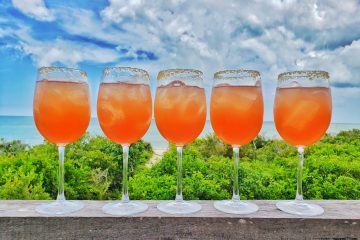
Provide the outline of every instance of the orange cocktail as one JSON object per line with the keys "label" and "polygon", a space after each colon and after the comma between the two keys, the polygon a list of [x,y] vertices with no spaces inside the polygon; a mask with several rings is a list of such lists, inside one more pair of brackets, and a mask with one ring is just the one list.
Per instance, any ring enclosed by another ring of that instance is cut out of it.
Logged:
{"label": "orange cocktail", "polygon": [[190,143],[197,138],[203,129],[206,119],[206,101],[205,92],[203,87],[202,72],[194,69],[167,69],[169,70],[160,71],[157,78],[158,84],[155,100],[154,112],[156,124],[159,131],[164,138],[177,146],[178,159],[177,164],[177,184],[175,201],[168,201],[157,204],[157,208],[161,211],[172,214],[187,214],[199,211],[202,207],[197,203],[183,200],[182,187],[182,150],[184,145]]}
{"label": "orange cocktail", "polygon": [[38,69],[38,74],[33,104],[33,108],[34,120],[37,128],[44,138],[50,142],[57,144],[59,156],[58,187],[58,193],[56,201],[36,206],[36,211],[42,214],[57,215],[71,213],[80,210],[83,206],[82,202],[74,201],[66,201],[64,190],[64,168],[65,146],[79,139],[86,130],[90,121],[90,102],[89,91],[86,72],[76,69],[60,67],[42,67]]}
{"label": "orange cocktail", "polygon": [[279,133],[284,140],[289,143],[296,146],[307,146],[316,142],[324,135],[330,123],[332,108],[330,88],[326,87],[292,87],[290,88],[278,88],[277,91],[274,106],[274,113],[276,128]]}
{"label": "orange cocktail", "polygon": [[299,155],[297,174],[297,187],[295,201],[279,201],[276,205],[279,209],[285,212],[301,216],[313,216],[320,215],[325,211],[321,206],[303,201],[302,176],[305,147],[318,141],[325,133],[331,121],[332,103],[329,76],[328,72],[322,71],[294,71],[279,74],[274,105],[274,120],[277,131],[286,142],[297,147]]}
{"label": "orange cocktail", "polygon": [[255,86],[240,86],[221,85],[213,87],[212,91],[210,111],[211,123],[215,132],[225,143],[233,145],[242,145],[246,144],[256,137],[262,127],[263,115],[263,101],[261,87]]}
{"label": "orange cocktail", "polygon": [[238,168],[239,162],[239,148],[243,145],[248,143],[256,137],[262,127],[263,115],[263,101],[260,76],[259,72],[252,70],[225,70],[214,73],[214,85],[212,89],[210,108],[210,115],[212,127],[214,131],[221,140],[228,144],[232,145],[234,156],[233,194],[232,199],[219,201],[214,201],[214,207],[223,212],[235,214],[248,214],[258,211],[258,205],[248,202],[240,201]]}
{"label": "orange cocktail", "polygon": [[97,112],[100,125],[106,136],[116,143],[125,144],[130,144],[135,142],[141,138],[146,132],[150,126],[152,114],[152,103],[150,89],[149,85],[141,84],[133,84],[120,82],[112,83],[106,83],[102,82],[100,86],[97,105]]}
{"label": "orange cocktail", "polygon": [[53,143],[64,145],[75,141],[80,138],[87,128],[90,120],[90,101],[88,85],[86,82],[54,81],[49,81],[45,79],[37,81],[34,99],[34,118],[36,126],[45,139]]}
{"label": "orange cocktail", "polygon": [[166,86],[158,86],[155,101],[155,106],[154,113],[157,127],[162,136],[172,143],[178,146],[182,146],[191,142],[200,134],[203,129],[206,119],[206,101],[204,89],[196,86],[188,86],[180,81],[174,81]]}
{"label": "orange cocktail", "polygon": [[118,201],[110,202],[103,206],[103,211],[108,214],[124,216],[139,213],[144,211],[148,208],[147,204],[136,201],[131,201],[128,192],[128,169],[129,149],[131,144],[139,140],[146,132],[150,125],[152,114],[152,101],[149,84],[149,75],[145,70],[127,67],[108,67],[103,70],[102,81],[99,89],[97,103],[97,112],[99,123],[105,135],[115,143],[121,144],[122,148],[122,199],[119,203]]}

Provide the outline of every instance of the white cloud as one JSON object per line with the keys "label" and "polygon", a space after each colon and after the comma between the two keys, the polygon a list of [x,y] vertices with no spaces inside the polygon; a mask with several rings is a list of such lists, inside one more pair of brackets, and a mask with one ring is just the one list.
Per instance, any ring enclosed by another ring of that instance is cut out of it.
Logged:
{"label": "white cloud", "polygon": [[141,5],[129,4],[126,11],[118,11],[125,5],[123,1],[112,0],[109,5],[101,13],[103,20],[117,24],[133,37],[131,41],[133,47],[141,47],[154,52],[161,58],[157,63],[136,63],[137,66],[150,69],[155,77],[156,72],[162,68],[175,67],[187,67],[198,68],[204,71],[208,90],[211,85],[212,74],[219,69],[240,68],[252,68],[262,71],[265,105],[265,120],[272,120],[272,108],[277,76],[280,72],[303,69],[321,69],[329,71],[334,85],[342,88],[334,88],[334,121],[360,121],[360,114],[353,114],[347,120],[343,118],[347,114],[340,109],[354,109],[354,99],[359,100],[358,89],[345,86],[359,86],[360,82],[360,64],[359,41],[352,41],[360,38],[360,4],[355,0],[350,0],[340,4],[337,0],[323,1],[310,0],[302,1],[293,0],[283,1],[270,1],[266,0],[246,1],[220,1],[210,0],[205,2],[197,1],[185,2],[143,1]]}
{"label": "white cloud", "polygon": [[52,21],[55,19],[53,15],[49,9],[47,9],[43,0],[12,0],[13,6],[18,9],[26,15],[27,15],[38,20],[45,21]]}
{"label": "white cloud", "polygon": [[22,43],[22,48],[24,52],[32,57],[38,66],[48,66],[58,62],[65,64],[66,66],[70,66],[74,67],[79,63],[85,61],[91,61],[99,63],[104,63],[116,61],[118,59],[118,55],[114,50],[105,49],[92,45],[84,44],[80,44],[75,42],[62,40],[63,39],[57,39],[51,42],[45,43],[31,43],[33,44]]}
{"label": "white cloud", "polygon": [[[39,20],[56,19],[60,27],[69,34],[99,41],[98,45],[85,42],[64,40],[61,36],[52,42],[32,39],[30,32],[40,30],[23,27],[16,30],[0,29],[0,35],[11,34],[21,40],[21,47],[25,53],[31,55],[37,65],[59,62],[70,65],[75,65],[83,61],[91,61],[103,63],[112,62],[125,57],[136,57],[139,49],[154,53],[159,59],[155,61],[122,61],[118,64],[143,68],[150,71],[154,83],[154,78],[159,70],[167,68],[196,68],[205,72],[206,86],[210,89],[212,74],[217,70],[233,68],[250,68],[259,70],[262,74],[267,120],[272,119],[272,105],[277,75],[284,71],[304,69],[321,69],[330,71],[332,83],[338,88],[334,93],[335,107],[347,103],[359,92],[350,86],[360,86],[360,13],[360,3],[356,0],[347,0],[340,3],[336,0],[321,1],[313,0],[262,0],[246,1],[226,0],[222,1],[212,0],[205,1],[163,0],[146,1],[142,0],[109,0],[109,5],[97,13],[91,10],[65,7],[58,7],[50,10],[46,8],[43,1],[36,0],[48,15],[36,13],[41,11],[21,10]],[[102,48],[101,42],[111,45]],[[21,0],[14,0],[14,5]],[[121,51],[128,48],[127,52]]]}
{"label": "white cloud", "polygon": [[304,69],[322,69],[330,72],[331,80],[335,86],[355,86],[360,87],[360,40],[351,42],[353,43],[344,47],[337,48],[337,49],[332,51],[326,50],[315,52],[310,52],[308,56],[298,61],[299,66]]}
{"label": "white cloud", "polygon": [[108,19],[113,20],[117,22],[121,22],[127,17],[135,17],[138,11],[142,9],[143,5],[141,0],[128,0],[130,1],[124,0],[110,0],[111,7],[108,7],[102,11],[103,16]]}
{"label": "white cloud", "polygon": [[92,11],[84,9],[80,9],[68,8],[65,7],[54,10],[54,12],[57,17],[60,24],[65,31],[73,35],[88,36],[92,38],[115,44],[130,43],[134,36],[131,34],[124,33],[114,28],[110,25],[106,23],[101,22],[96,18],[96,14]]}
{"label": "white cloud", "polygon": [[[358,81],[353,76],[354,68],[348,58],[358,58],[344,51],[341,46],[351,43],[351,39],[356,39],[360,37],[360,28],[356,27],[360,24],[360,4],[355,0],[349,0],[339,5],[336,0],[322,1],[311,0],[303,1],[292,0],[282,1],[278,0],[237,1],[228,0],[222,1],[210,0],[205,2],[176,0],[166,1],[156,0],[152,1],[136,0],[110,0],[109,5],[100,11],[101,20],[94,11],[65,7],[48,10],[42,0],[25,1],[13,0],[13,4],[23,12],[38,19],[47,20],[56,19],[62,28],[70,34],[84,36],[113,44],[116,52],[122,57],[136,56],[136,50],[140,49],[153,52],[159,57],[156,68],[169,67],[197,67],[207,72],[212,72],[221,68],[245,68],[252,67],[261,70],[265,75],[276,74],[280,71],[310,67],[324,67],[325,63],[333,66],[333,71],[340,70],[342,77],[332,74],[341,81]],[[23,41],[28,42],[31,37],[18,31]],[[122,48],[130,49],[127,53],[120,53]],[[343,50],[342,58],[335,58]],[[7,34],[3,28],[0,34]]]}
{"label": "white cloud", "polygon": [[113,23],[124,29],[130,38],[131,45],[136,48],[142,47],[156,53],[161,59],[155,63],[135,63],[138,65],[147,67],[156,74],[160,68],[175,67],[188,67],[199,68],[205,72],[206,79],[211,80],[213,72],[220,69],[231,68],[253,68],[261,71],[263,75],[266,101],[269,106],[267,116],[271,115],[271,111],[277,74],[283,71],[306,69],[322,69],[330,71],[332,82],[337,86],[358,85],[360,80],[358,64],[360,60],[357,41],[351,43],[352,40],[360,38],[360,4],[355,0],[349,0],[340,5],[337,0],[324,1],[308,0],[304,1],[294,0],[282,1],[278,0],[234,1],[229,0],[221,1],[210,0],[205,2],[199,1],[131,1],[111,0],[109,5],[100,12],[105,23]]}
{"label": "white cloud", "polygon": [[[9,28],[5,31],[7,35],[18,39],[18,43],[7,44],[5,48],[12,48],[22,52],[25,55],[29,55],[37,66],[48,66],[57,63],[61,63],[67,66],[75,67],[79,63],[85,61],[91,61],[99,63],[115,62],[119,57],[118,51],[111,49],[104,49],[93,44],[66,40],[59,38],[49,41],[42,41],[34,39],[31,35],[31,28],[24,25],[19,24],[17,29],[11,29]],[[0,35],[3,32],[0,28]]]}

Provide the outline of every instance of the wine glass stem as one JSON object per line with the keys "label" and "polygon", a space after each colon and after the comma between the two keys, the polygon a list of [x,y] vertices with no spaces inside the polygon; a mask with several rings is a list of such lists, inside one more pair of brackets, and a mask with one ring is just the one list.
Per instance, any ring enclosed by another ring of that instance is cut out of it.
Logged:
{"label": "wine glass stem", "polygon": [[129,149],[129,145],[124,145],[126,144],[122,145],[123,151],[123,171],[122,188],[122,202],[129,202],[128,187],[128,161]]}
{"label": "wine glass stem", "polygon": [[238,201],[240,200],[239,189],[238,169],[239,161],[239,146],[233,146],[234,160],[234,180],[233,193],[232,200],[234,201]]}
{"label": "wine glass stem", "polygon": [[296,196],[295,200],[298,201],[302,201],[303,199],[302,182],[302,174],[304,158],[304,147],[302,146],[298,146],[299,160],[298,159],[297,174],[297,189]]}
{"label": "wine glass stem", "polygon": [[182,188],[182,146],[177,146],[177,156],[178,154],[177,163],[177,183],[176,196],[175,200],[178,201],[183,201]]}
{"label": "wine glass stem", "polygon": [[64,191],[64,159],[65,145],[58,145],[59,162],[58,177],[58,191],[57,200],[65,200]]}

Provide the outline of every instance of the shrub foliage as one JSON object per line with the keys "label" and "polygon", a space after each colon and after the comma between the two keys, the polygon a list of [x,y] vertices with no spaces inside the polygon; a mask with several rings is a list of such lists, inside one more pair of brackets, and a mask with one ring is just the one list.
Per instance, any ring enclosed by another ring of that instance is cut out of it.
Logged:
{"label": "shrub foliage", "polygon": [[[343,131],[335,136],[326,135],[319,143],[306,148],[303,176],[303,190],[306,199],[360,199],[360,130]],[[102,137],[90,137],[87,133],[78,141],[66,147],[65,168],[65,194],[68,199],[119,199],[121,195],[122,169],[122,147]],[[296,167],[298,158],[296,148],[291,146],[280,140],[267,140],[259,136],[251,143],[241,147],[240,152],[240,163],[239,174],[241,199],[291,199],[295,197],[296,183]],[[0,140],[0,199],[55,199],[57,192],[57,178],[58,158],[56,146],[47,142],[31,147],[16,141],[8,142]],[[231,146],[222,143],[213,133],[185,147],[183,153],[183,191],[185,199],[221,199],[230,198],[232,193],[232,175],[234,171]],[[144,165],[151,157],[153,152],[150,144],[143,141],[139,141],[130,147],[129,168],[130,186],[130,195],[132,199],[173,199],[175,195],[177,167],[176,169],[177,155],[175,147],[171,146],[160,161],[149,168]]]}

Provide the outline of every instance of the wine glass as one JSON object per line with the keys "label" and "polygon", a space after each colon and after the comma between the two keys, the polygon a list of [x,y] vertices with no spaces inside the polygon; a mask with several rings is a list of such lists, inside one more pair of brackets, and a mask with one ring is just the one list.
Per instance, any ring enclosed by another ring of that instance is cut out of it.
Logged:
{"label": "wine glass", "polygon": [[75,141],[81,137],[88,127],[90,119],[90,103],[89,90],[86,73],[77,69],[58,67],[43,67],[38,70],[38,78],[36,85],[33,107],[34,120],[37,128],[44,138],[50,142],[57,144],[59,154],[58,191],[57,200],[48,204],[37,206],[36,211],[40,213],[55,215],[65,214],[77,211],[84,207],[80,201],[69,201],[65,200],[64,191],[64,153],[66,145]]}
{"label": "wine glass", "polygon": [[322,71],[297,71],[282,73],[278,76],[278,80],[274,106],[274,116],[276,129],[284,140],[292,145],[297,146],[299,157],[297,173],[297,189],[295,201],[280,201],[275,205],[282,211],[292,214],[304,216],[310,216],[321,215],[324,211],[320,206],[304,202],[302,188],[302,172],[304,156],[304,149],[305,147],[318,141],[324,134],[328,128],[331,120],[332,107],[332,103],[329,79],[329,73]]}
{"label": "wine glass", "polygon": [[131,144],[139,140],[147,131],[151,123],[152,111],[152,101],[149,83],[149,76],[147,72],[141,69],[126,67],[110,67],[104,69],[98,95],[97,106],[97,114],[101,128],[105,135],[115,143],[121,144],[123,151],[123,165],[122,188],[122,197],[121,201],[117,201],[106,204],[103,208],[104,212],[109,214],[122,216],[136,214],[147,210],[148,206],[142,202],[136,201],[130,201],[128,191],[128,164],[129,148]]}
{"label": "wine glass", "polygon": [[170,142],[176,145],[178,154],[177,167],[177,185],[175,201],[166,201],[157,205],[158,209],[164,212],[174,214],[187,214],[199,211],[202,207],[197,203],[183,200],[182,189],[182,149],[184,145],[190,143],[197,138],[203,129],[206,119],[206,100],[201,71],[189,69],[170,69],[168,70],[160,71],[157,78],[158,83],[155,100],[154,113],[157,127],[161,135]]}
{"label": "wine glass", "polygon": [[239,150],[240,146],[248,143],[256,137],[261,129],[263,120],[263,101],[260,76],[259,72],[251,70],[227,70],[214,73],[214,84],[212,90],[210,108],[210,115],[212,127],[215,132],[223,142],[232,145],[234,154],[235,163],[234,168],[233,195],[231,200],[215,201],[213,206],[219,210],[226,213],[241,214],[249,214],[257,211],[259,207],[255,204],[247,201],[240,200],[238,177]]}

